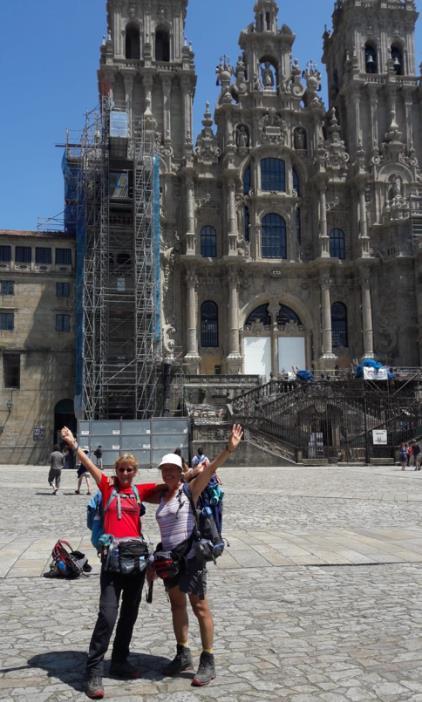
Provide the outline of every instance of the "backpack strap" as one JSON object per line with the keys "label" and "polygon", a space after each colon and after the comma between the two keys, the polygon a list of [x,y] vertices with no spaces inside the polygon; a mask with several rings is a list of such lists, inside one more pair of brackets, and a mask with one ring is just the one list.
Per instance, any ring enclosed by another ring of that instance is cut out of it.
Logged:
{"label": "backpack strap", "polygon": [[195,504],[193,500],[192,494],[188,484],[184,483],[181,489],[188,499],[195,519],[196,526],[196,530],[198,535],[200,534],[200,525],[198,511]]}
{"label": "backpack strap", "polygon": [[[122,517],[121,498],[119,492],[114,487],[104,509],[104,513],[108,511],[112,502],[116,497],[117,501],[117,512],[118,518],[120,521]],[[135,496],[137,503],[141,511],[142,503],[140,499],[139,491],[136,485],[132,485],[132,491]]]}

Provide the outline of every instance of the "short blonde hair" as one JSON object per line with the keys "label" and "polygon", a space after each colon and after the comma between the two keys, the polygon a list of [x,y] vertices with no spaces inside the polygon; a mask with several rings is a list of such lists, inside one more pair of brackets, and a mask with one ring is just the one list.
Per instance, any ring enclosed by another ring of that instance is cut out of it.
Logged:
{"label": "short blonde hair", "polygon": [[139,466],[136,458],[133,454],[129,453],[124,453],[117,459],[114,465],[114,468],[116,471],[119,467],[121,463],[129,464],[130,465],[137,471]]}

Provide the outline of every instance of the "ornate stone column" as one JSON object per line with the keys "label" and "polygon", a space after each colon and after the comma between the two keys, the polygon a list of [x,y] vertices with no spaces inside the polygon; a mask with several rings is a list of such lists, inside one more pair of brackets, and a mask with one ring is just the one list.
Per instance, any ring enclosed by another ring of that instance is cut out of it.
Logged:
{"label": "ornate stone column", "polygon": [[192,111],[193,89],[191,83],[191,79],[186,76],[181,78],[181,83],[183,92],[184,110],[184,121],[185,143],[186,145],[190,145],[192,142]]}
{"label": "ornate stone column", "polygon": [[329,240],[327,228],[327,209],[326,192],[326,188],[325,184],[321,184],[319,203],[319,209],[320,231],[319,235],[320,239],[320,258],[330,258],[329,244]]}
{"label": "ornate stone column", "polygon": [[186,224],[187,228],[186,233],[186,255],[195,255],[195,207],[194,184],[192,176],[187,176],[186,181]]}
{"label": "ornate stone column", "polygon": [[273,376],[276,378],[279,373],[279,365],[278,342],[278,324],[277,319],[279,311],[279,305],[276,303],[271,303],[269,307],[269,312],[272,321],[271,328],[271,368]]}
{"label": "ornate stone column", "polygon": [[153,80],[152,76],[148,74],[144,74],[143,79],[144,88],[145,92],[145,111],[144,113],[145,117],[152,117],[152,90]]}
{"label": "ornate stone column", "polygon": [[369,248],[370,241],[368,235],[367,214],[365,193],[364,186],[361,186],[359,190],[359,210],[360,232],[359,237],[360,241],[361,255],[362,257],[366,257],[370,256],[370,246]]}
{"label": "ornate stone column", "polygon": [[226,360],[227,368],[227,372],[237,374],[241,372],[242,360],[240,352],[239,329],[239,279],[237,270],[230,270],[228,278],[229,288],[228,311],[228,320],[229,324],[228,335],[228,340],[229,354]]}
{"label": "ornate stone column", "polygon": [[125,101],[126,109],[128,114],[129,126],[129,134],[133,134],[133,82],[133,76],[129,74],[124,74],[125,97]]}
{"label": "ornate stone column", "polygon": [[198,279],[195,271],[188,271],[186,275],[187,295],[187,307],[186,311],[187,331],[187,352],[184,358],[185,365],[191,374],[197,374],[198,372],[200,359],[198,349],[198,322],[197,295]]}
{"label": "ornate stone column", "polygon": [[330,279],[328,274],[323,274],[320,279],[321,289],[322,326],[321,332],[322,344],[322,354],[320,360],[321,367],[326,368],[333,368],[333,362],[336,357],[333,353],[332,348],[332,329],[331,306]]}
{"label": "ornate stone column", "polygon": [[236,206],[235,187],[235,183],[233,179],[227,180],[227,205],[228,227],[228,256],[237,256],[237,246],[238,234],[237,223]]}
{"label": "ornate stone column", "polygon": [[171,142],[171,125],[170,114],[171,80],[169,76],[164,76],[162,80],[163,98],[163,122],[164,142]]}
{"label": "ornate stone column", "polygon": [[374,358],[374,352],[373,328],[372,307],[370,281],[370,270],[361,270],[361,285],[362,307],[362,318],[363,340],[363,358]]}

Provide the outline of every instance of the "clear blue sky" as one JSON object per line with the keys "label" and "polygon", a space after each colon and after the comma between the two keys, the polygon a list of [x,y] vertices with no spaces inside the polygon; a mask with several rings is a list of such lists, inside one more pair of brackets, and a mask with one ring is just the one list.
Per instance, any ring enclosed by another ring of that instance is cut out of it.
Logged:
{"label": "clear blue sky", "polygon": [[[93,108],[97,102],[96,74],[99,57],[99,48],[106,24],[105,10],[106,0],[0,0],[0,57],[2,92],[0,151],[3,164],[3,176],[0,192],[0,229],[35,229],[38,217],[51,216],[63,211],[63,184],[61,172],[61,152],[54,145],[63,142],[66,129],[79,130],[83,123],[84,112]],[[213,105],[216,97],[215,66],[224,53],[235,63],[239,52],[237,43],[240,30],[252,21],[254,0],[190,0],[186,36],[192,42],[196,57],[198,84],[195,105],[195,134],[199,129],[204,106],[208,98]],[[281,24],[287,23],[297,35],[294,53],[303,66],[309,58],[321,62],[323,25],[330,25],[334,0],[279,0]],[[417,63],[421,60],[422,18],[419,23],[417,38]],[[422,0],[417,0],[418,8],[422,8]]]}

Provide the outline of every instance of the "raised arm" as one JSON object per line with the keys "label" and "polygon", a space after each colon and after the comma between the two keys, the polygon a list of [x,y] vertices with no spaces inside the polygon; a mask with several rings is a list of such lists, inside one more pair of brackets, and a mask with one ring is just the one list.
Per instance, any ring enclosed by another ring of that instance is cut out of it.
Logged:
{"label": "raised arm", "polygon": [[89,458],[79,446],[73,434],[69,428],[63,427],[61,431],[61,436],[70,449],[75,451],[77,457],[83,465],[92,476],[98,485],[100,484],[103,473]]}
{"label": "raised arm", "polygon": [[243,430],[240,425],[233,425],[228,441],[227,445],[217,456],[213,461],[208,464],[204,463],[200,465],[204,466],[203,470],[195,477],[191,481],[189,485],[195,504],[208,484],[212,476],[218,467],[224,464],[227,459],[237,448],[242,438]]}

